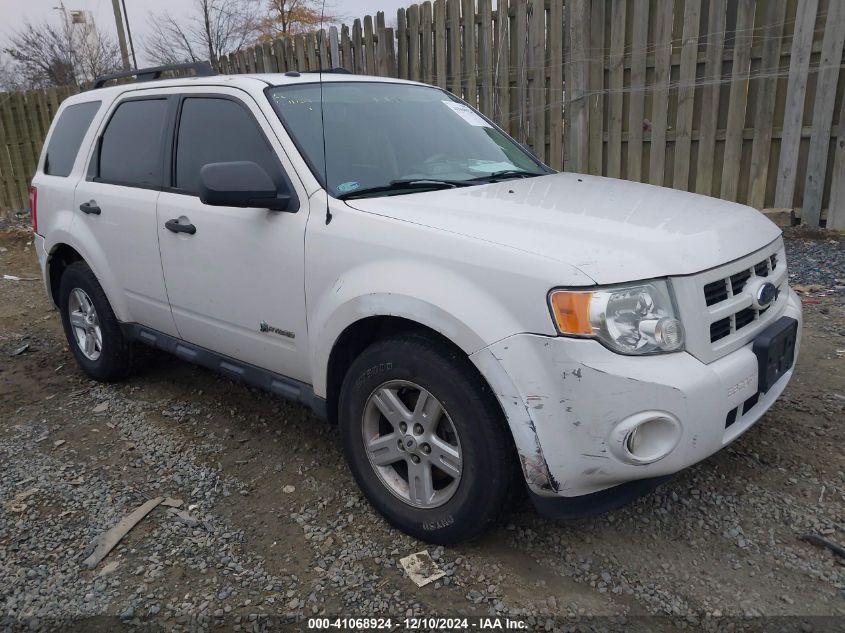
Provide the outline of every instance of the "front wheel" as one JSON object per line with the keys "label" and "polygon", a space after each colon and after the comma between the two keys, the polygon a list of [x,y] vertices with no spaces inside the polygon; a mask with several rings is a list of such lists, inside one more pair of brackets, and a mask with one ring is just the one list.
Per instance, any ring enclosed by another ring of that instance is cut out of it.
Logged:
{"label": "front wheel", "polygon": [[484,381],[464,356],[446,344],[420,335],[404,335],[380,341],[367,348],[353,363],[345,377],[341,391],[339,417],[345,455],[357,481],[370,503],[398,528],[419,539],[438,544],[450,544],[469,539],[486,529],[502,512],[513,486],[518,485],[515,475],[512,445],[503,415]]}

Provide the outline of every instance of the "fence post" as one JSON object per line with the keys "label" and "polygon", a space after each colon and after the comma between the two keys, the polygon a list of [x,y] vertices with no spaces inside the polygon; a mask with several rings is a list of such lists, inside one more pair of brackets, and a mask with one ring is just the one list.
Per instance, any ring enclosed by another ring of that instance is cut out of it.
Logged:
{"label": "fence post", "polygon": [[587,49],[587,38],[590,32],[590,11],[589,0],[569,0],[566,4],[567,11],[568,45],[565,81],[566,89],[566,118],[567,126],[565,134],[568,139],[570,164],[567,165],[567,170],[582,173],[588,170],[588,112],[585,100],[589,63]]}
{"label": "fence post", "polygon": [[329,30],[329,43],[331,68],[340,68],[341,66],[339,38],[338,30],[336,26],[331,26]]}
{"label": "fence post", "polygon": [[714,165],[715,167],[715,146],[719,112],[720,79],[722,75],[726,17],[726,0],[711,0],[708,21],[708,33],[704,77],[713,78],[709,84],[704,86],[700,128],[696,182],[696,192],[712,196]]}
{"label": "fence post", "polygon": [[397,11],[397,42],[398,70],[399,78],[408,79],[409,75],[408,40],[408,23],[407,12],[405,8],[399,8]]}
{"label": "fence post", "polygon": [[460,61],[461,49],[460,14],[460,0],[447,0],[448,42],[448,52],[449,66],[448,70],[450,78],[449,87],[449,91],[458,96],[462,96],[461,67]]}
{"label": "fence post", "polygon": [[476,72],[475,18],[475,0],[463,0],[462,7],[463,41],[461,52],[463,59],[464,88],[465,92],[463,98],[474,107],[478,107]]}
{"label": "fence post", "polygon": [[[603,167],[604,103],[604,68],[606,56],[604,48],[605,32],[605,14],[606,2],[599,0],[593,0],[591,4],[589,54],[589,71],[586,100],[588,125],[588,164],[585,171],[590,174],[601,175]],[[553,58],[552,67],[559,62]]]}
{"label": "fence post", "polygon": [[364,19],[364,36],[365,44],[366,74],[377,75],[375,47],[375,39],[373,23],[373,17],[368,15]]}
{"label": "fence post", "polygon": [[395,38],[393,28],[384,28],[379,30],[378,37],[379,64],[378,71],[378,76],[391,77],[397,77],[396,58],[394,44]]}
{"label": "fence post", "polygon": [[448,35],[446,25],[446,9],[445,0],[435,0],[433,8],[434,26],[435,81],[437,86],[444,89],[447,87],[448,75],[447,46],[448,40]]}
{"label": "fence post", "polygon": [[[734,37],[733,52],[733,66],[730,93],[720,197],[736,202],[740,172],[740,161],[742,152],[744,123],[746,115],[746,103],[750,70],[752,38],[750,35]],[[754,0],[740,0],[737,12],[736,33],[742,34],[751,34],[753,25],[755,5]]]}
{"label": "fence post", "polygon": [[549,75],[549,152],[547,156],[547,161],[550,166],[556,169],[564,169],[563,149],[564,135],[563,105],[564,101],[564,11],[563,0],[550,0],[549,16],[547,29]]}
{"label": "fence post", "polygon": [[766,7],[763,47],[760,71],[765,76],[758,80],[759,86],[757,93],[757,108],[754,120],[754,131],[748,189],[748,204],[761,210],[765,205],[765,198],[771,148],[773,120],[775,104],[778,74],[780,68],[781,40],[786,9],[786,0],[768,0]]}
{"label": "fence post", "polygon": [[530,143],[537,157],[542,161],[546,162],[545,139],[545,120],[546,116],[545,103],[545,4],[544,0],[532,0],[532,6],[529,23],[529,57],[528,61],[529,79],[528,103]]}
{"label": "fence post", "polygon": [[647,48],[648,42],[649,12],[649,2],[633,2],[633,21],[631,51],[631,76],[629,96],[628,138],[627,149],[627,166],[626,179],[638,182],[642,180],[643,137],[646,78]]}
{"label": "fence post", "polygon": [[621,160],[623,117],[624,61],[626,26],[626,0],[612,0],[611,34],[609,58],[609,115],[608,154],[606,174],[610,177],[621,178]]}
{"label": "fence post", "polygon": [[432,40],[433,26],[433,10],[430,0],[426,0],[421,6],[422,41],[421,48],[421,71],[422,81],[431,84],[434,82],[433,71],[434,66]]}
{"label": "fence post", "polygon": [[673,188],[685,190],[688,188],[690,167],[692,131],[692,122],[695,92],[699,29],[701,9],[701,0],[686,0],[683,23],[680,74],[679,84],[673,178]]}
{"label": "fence post", "polygon": [[843,48],[845,44],[845,2],[833,2],[829,7],[824,31],[813,113],[813,123],[802,207],[802,224],[814,227],[819,226],[831,131],[832,119]]}
{"label": "fence post", "polygon": [[341,26],[341,47],[342,67],[351,72],[354,72],[353,56],[352,51],[352,46],[350,36],[350,28],[346,25]]}
{"label": "fence post", "polygon": [[414,81],[421,81],[420,46],[420,7],[416,3],[407,8],[407,53],[408,57],[407,66],[407,77]]}
{"label": "fence post", "polygon": [[791,48],[785,110],[784,116],[774,206],[781,208],[793,208],[800,144],[810,59],[813,43],[818,0],[803,0],[797,7]]}
{"label": "fence post", "polygon": [[840,110],[839,121],[839,128],[836,139],[831,191],[826,227],[840,230],[845,229],[845,98],[843,98]]}

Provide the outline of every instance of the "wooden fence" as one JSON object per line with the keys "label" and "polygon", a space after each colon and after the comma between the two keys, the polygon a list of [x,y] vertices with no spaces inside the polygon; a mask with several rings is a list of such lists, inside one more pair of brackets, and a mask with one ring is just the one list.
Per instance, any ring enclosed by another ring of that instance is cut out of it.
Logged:
{"label": "wooden fence", "polygon": [[[845,0],[498,0],[494,10],[492,0],[433,0],[398,10],[395,29],[387,26],[383,13],[324,31],[287,37],[242,50],[215,61],[221,73],[282,72],[340,66],[355,73],[406,78],[441,86],[476,106],[555,168],[659,184],[746,203],[756,207],[794,208],[805,224],[845,228],[845,73],[843,62],[845,35]],[[0,104],[0,206],[25,205],[25,185],[32,172],[24,154],[35,156],[51,111],[49,96],[26,92]],[[30,114],[29,103],[35,103],[37,115]]]}
{"label": "wooden fence", "polygon": [[63,87],[44,90],[34,90],[22,92],[0,93],[0,209],[24,210],[29,208],[28,191],[29,183],[35,171],[42,144],[54,115],[62,101],[67,97],[77,92],[76,87]]}

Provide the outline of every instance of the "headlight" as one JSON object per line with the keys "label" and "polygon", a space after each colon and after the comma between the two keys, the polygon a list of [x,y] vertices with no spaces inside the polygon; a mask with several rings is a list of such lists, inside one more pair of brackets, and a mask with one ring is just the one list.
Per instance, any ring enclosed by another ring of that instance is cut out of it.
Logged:
{"label": "headlight", "polygon": [[683,350],[684,332],[676,313],[668,285],[664,279],[629,285],[603,288],[591,291],[552,290],[549,299],[552,315],[559,333],[565,335],[597,338],[612,350],[625,354],[651,354]]}

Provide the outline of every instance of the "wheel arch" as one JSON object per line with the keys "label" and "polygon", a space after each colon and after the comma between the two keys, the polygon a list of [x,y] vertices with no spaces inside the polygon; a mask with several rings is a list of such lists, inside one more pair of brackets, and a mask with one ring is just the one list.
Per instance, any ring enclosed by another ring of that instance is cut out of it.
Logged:
{"label": "wheel arch", "polygon": [[[100,284],[118,321],[128,321],[128,311],[121,294],[117,290],[121,287],[112,273],[106,256],[89,231],[79,236],[63,231],[56,231],[47,247],[47,260],[45,266],[45,276],[51,301],[58,307],[59,303],[58,293],[62,274],[69,265],[77,261],[82,261],[90,268]],[[82,245],[93,246],[89,249]]]}
{"label": "wheel arch", "polygon": [[433,328],[410,318],[393,315],[372,315],[360,319],[348,325],[335,340],[328,357],[325,374],[325,391],[327,418],[333,424],[337,422],[337,408],[341,384],[351,364],[360,353],[370,345],[385,338],[405,333],[418,333],[438,340],[466,356],[466,352],[446,336]]}
{"label": "wheel arch", "polygon": [[68,266],[77,261],[85,261],[81,254],[73,247],[65,243],[59,243],[52,248],[49,254],[47,262],[47,285],[50,295],[50,299],[57,308],[59,307],[59,293],[62,275]]}

